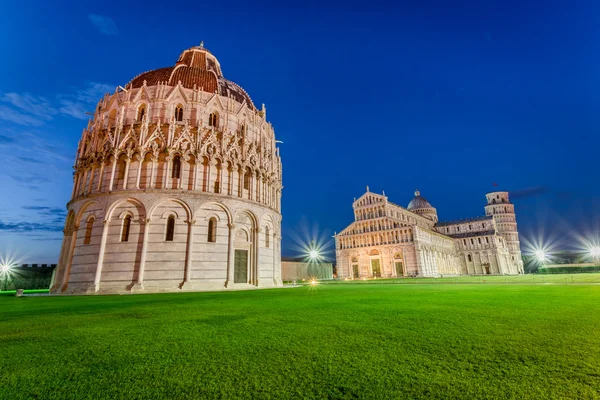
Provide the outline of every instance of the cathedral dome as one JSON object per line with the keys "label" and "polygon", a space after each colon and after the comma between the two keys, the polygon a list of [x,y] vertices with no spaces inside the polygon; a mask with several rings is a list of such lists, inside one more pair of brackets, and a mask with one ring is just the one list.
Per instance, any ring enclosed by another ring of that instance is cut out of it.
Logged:
{"label": "cathedral dome", "polygon": [[416,190],[414,194],[415,194],[415,196],[410,202],[408,205],[407,209],[411,211],[414,210],[418,209],[433,208],[429,202],[423,197],[420,195],[420,191]]}
{"label": "cathedral dome", "polygon": [[245,103],[251,108],[256,109],[252,101],[246,91],[235,83],[224,78],[218,61],[214,55],[201,45],[188,48],[182,52],[174,66],[156,69],[142,73],[137,76],[128,83],[126,87],[132,89],[139,88],[145,85],[152,86],[162,84],[170,86],[176,86],[179,82],[184,88],[193,89],[197,89],[205,92],[212,93],[218,92],[221,96],[232,98],[240,103]]}

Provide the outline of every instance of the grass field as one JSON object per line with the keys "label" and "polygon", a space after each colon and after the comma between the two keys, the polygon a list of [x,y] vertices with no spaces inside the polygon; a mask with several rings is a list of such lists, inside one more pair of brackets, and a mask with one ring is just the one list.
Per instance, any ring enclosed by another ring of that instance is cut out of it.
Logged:
{"label": "grass field", "polygon": [[600,285],[415,285],[351,284],[240,292],[74,297],[0,297],[0,399],[38,398],[42,399],[259,398],[370,398],[374,399],[413,398],[600,398]]}

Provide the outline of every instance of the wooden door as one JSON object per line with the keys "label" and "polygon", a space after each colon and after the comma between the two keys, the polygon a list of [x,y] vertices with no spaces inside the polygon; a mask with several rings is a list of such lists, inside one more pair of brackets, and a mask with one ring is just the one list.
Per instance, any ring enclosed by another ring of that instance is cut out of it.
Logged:
{"label": "wooden door", "polygon": [[234,266],[234,283],[247,283],[248,258],[248,250],[241,250],[235,249]]}
{"label": "wooden door", "polygon": [[374,277],[379,277],[381,276],[380,263],[379,259],[372,259],[371,262],[372,269],[372,273]]}
{"label": "wooden door", "polygon": [[396,261],[395,263],[395,267],[397,276],[403,276],[403,265],[402,261]]}
{"label": "wooden door", "polygon": [[358,264],[354,264],[352,265],[353,271],[353,276],[354,278],[358,278],[359,276],[359,271]]}

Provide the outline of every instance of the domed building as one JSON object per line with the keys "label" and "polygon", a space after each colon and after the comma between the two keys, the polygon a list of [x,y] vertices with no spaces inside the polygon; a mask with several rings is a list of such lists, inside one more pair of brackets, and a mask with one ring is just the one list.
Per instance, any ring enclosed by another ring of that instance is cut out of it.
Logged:
{"label": "domed building", "polygon": [[223,76],[219,62],[213,54],[201,45],[184,50],[175,65],[142,73],[112,94],[101,99],[79,143],[74,170],[74,184],[66,221],[58,269],[51,291],[55,293],[72,292],[99,293],[237,289],[281,286],[280,205],[282,186],[282,166],[272,125],[266,120],[266,107],[257,108],[246,91]]}
{"label": "domed building", "polygon": [[437,210],[433,207],[431,205],[425,198],[420,195],[420,191],[416,190],[414,194],[416,196],[408,203],[407,210],[419,215],[421,215],[431,220],[435,223],[439,222],[438,221]]}
{"label": "domed building", "polygon": [[494,275],[523,274],[523,267],[514,206],[510,203],[508,192],[493,192],[486,195],[485,215],[456,221],[439,222],[436,209],[417,190],[406,208],[390,202],[385,194],[372,193],[367,186],[367,192],[353,202],[355,221],[335,236],[338,278],[395,277],[429,277],[463,275]]}

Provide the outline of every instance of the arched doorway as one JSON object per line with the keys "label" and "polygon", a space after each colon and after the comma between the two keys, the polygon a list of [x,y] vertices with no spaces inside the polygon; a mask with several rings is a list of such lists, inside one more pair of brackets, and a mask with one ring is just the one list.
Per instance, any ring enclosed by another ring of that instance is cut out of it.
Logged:
{"label": "arched doorway", "polygon": [[356,257],[352,257],[351,261],[352,273],[352,277],[355,278],[359,278],[359,267],[358,260]]}
{"label": "arched doorway", "polygon": [[403,257],[401,252],[396,252],[394,255],[394,264],[396,275],[397,276],[404,276],[404,268]]}
{"label": "arched doorway", "polygon": [[381,277],[381,262],[380,255],[379,251],[375,250],[373,250],[369,253],[370,257],[370,260],[372,276],[375,277]]}
{"label": "arched doorway", "polygon": [[243,229],[239,229],[236,231],[235,240],[234,263],[234,283],[249,283],[249,276],[248,272],[249,268],[249,256],[251,245],[250,237],[247,231]]}

